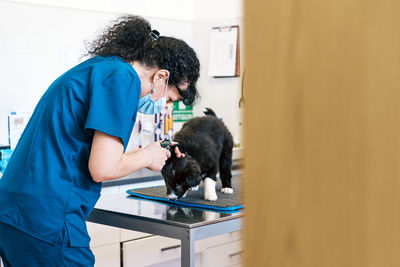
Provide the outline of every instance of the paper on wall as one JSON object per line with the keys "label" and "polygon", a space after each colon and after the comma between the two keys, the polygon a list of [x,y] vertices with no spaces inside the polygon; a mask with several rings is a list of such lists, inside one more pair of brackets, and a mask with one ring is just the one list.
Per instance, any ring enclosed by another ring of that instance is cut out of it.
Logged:
{"label": "paper on wall", "polygon": [[211,36],[211,42],[209,64],[209,76],[235,76],[236,72],[237,55],[238,39],[238,27],[230,27],[226,28],[216,28],[212,29]]}

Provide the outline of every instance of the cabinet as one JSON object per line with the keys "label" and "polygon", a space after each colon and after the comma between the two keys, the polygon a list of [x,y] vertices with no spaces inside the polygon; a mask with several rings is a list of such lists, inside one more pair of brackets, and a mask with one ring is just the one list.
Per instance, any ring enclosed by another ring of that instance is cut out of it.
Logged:
{"label": "cabinet", "polygon": [[[125,242],[122,245],[122,258],[124,267],[137,266],[166,267],[179,267],[181,263],[180,259],[181,253],[180,244],[179,240],[158,236],[154,236],[146,238]],[[242,255],[241,236],[239,232],[236,232],[197,241],[195,248],[195,267],[210,267],[241,266],[242,260]]]}
{"label": "cabinet", "polygon": [[[181,253],[180,240],[133,231],[126,230],[92,223],[88,223],[88,230],[91,237],[91,248],[96,258],[95,267],[119,267],[122,261],[124,267],[136,266],[169,267],[180,266],[180,259]],[[241,232],[234,232],[227,234],[213,237],[202,240],[196,241],[195,250],[196,255],[195,262],[195,266],[207,267],[220,266],[218,267],[231,266],[241,266],[242,260]]]}
{"label": "cabinet", "polygon": [[[180,266],[181,262],[180,258],[181,256],[180,240],[133,231],[92,223],[88,223],[88,230],[92,240],[90,244],[91,248],[96,259],[95,267],[119,267],[122,261],[124,267],[136,266],[169,267]],[[196,241],[195,249],[196,255],[195,262],[195,266],[207,267],[220,266],[218,267],[231,266],[241,266],[242,260],[241,232],[235,232],[227,234]]]}

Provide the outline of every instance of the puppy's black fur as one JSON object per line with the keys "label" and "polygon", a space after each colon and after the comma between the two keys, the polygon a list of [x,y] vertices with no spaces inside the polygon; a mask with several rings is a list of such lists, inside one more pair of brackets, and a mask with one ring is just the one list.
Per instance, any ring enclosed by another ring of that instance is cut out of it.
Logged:
{"label": "puppy's black fur", "polygon": [[182,197],[190,188],[199,185],[202,179],[208,177],[216,181],[216,176],[219,170],[222,188],[231,188],[231,173],[232,159],[233,139],[231,134],[222,121],[216,117],[215,113],[210,109],[206,109],[205,114],[207,116],[193,118],[186,122],[180,131],[175,134],[174,141],[178,143],[179,150],[187,155],[182,158],[177,158],[174,152],[175,146],[171,146],[171,156],[167,161],[161,172],[164,178],[167,189],[167,195],[171,196],[170,199],[174,199]]}

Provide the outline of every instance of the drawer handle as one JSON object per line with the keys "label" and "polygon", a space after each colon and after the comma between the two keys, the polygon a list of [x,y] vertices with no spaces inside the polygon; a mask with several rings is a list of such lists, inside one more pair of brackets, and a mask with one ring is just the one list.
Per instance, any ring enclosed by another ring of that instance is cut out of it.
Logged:
{"label": "drawer handle", "polygon": [[241,251],[230,254],[229,255],[230,258],[241,254],[243,253],[243,250]]}
{"label": "drawer handle", "polygon": [[180,245],[176,245],[174,246],[173,246],[162,248],[161,249],[162,252],[165,251],[178,248],[180,247]]}

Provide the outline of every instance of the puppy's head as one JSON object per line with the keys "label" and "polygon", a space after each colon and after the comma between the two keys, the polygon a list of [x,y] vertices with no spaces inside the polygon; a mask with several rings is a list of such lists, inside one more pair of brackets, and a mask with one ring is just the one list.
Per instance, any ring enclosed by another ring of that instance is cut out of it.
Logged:
{"label": "puppy's head", "polygon": [[166,162],[166,163],[162,169],[161,172],[164,178],[167,189],[167,195],[170,200],[175,200],[182,197],[186,193],[188,189],[195,186],[199,184],[201,180],[200,176],[201,174],[201,170],[198,164],[191,156],[186,154],[186,156],[181,158],[177,158],[174,151],[175,147],[171,147],[171,156]]}

